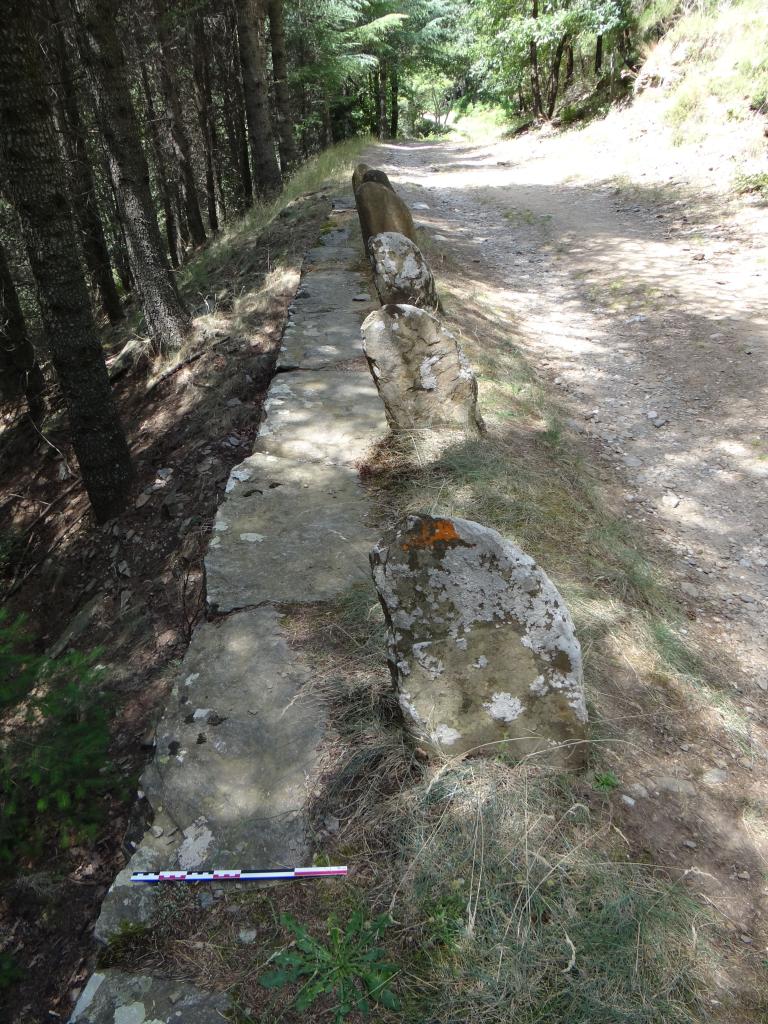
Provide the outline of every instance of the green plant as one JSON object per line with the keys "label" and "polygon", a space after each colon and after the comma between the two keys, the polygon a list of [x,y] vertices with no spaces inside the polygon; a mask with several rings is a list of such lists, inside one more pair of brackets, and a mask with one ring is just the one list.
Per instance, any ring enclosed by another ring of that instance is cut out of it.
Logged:
{"label": "green plant", "polygon": [[15,863],[19,858],[39,856],[47,842],[54,838],[64,848],[74,840],[94,837],[103,819],[104,805],[101,799],[117,783],[116,775],[107,765],[109,741],[108,716],[104,694],[99,687],[100,670],[93,665],[98,653],[84,654],[74,651],[57,660],[29,653],[30,641],[24,632],[22,619],[10,624],[5,617],[0,620],[0,706],[24,700],[19,710],[22,719],[12,738],[0,750],[0,863]]}
{"label": "green plant", "polygon": [[354,911],[345,928],[340,927],[333,915],[328,919],[328,944],[313,937],[305,927],[288,914],[281,915],[281,924],[295,937],[290,948],[281,950],[270,959],[277,968],[261,976],[260,983],[267,988],[277,988],[304,980],[294,1000],[296,1010],[307,1010],[322,994],[332,995],[337,1001],[334,1011],[334,1021],[339,1024],[354,1010],[367,1014],[370,1010],[372,1000],[391,1010],[399,1009],[399,1000],[389,986],[397,969],[386,961],[384,950],[373,944],[380,939],[390,920],[386,913],[368,921],[362,911]]}
{"label": "green plant", "polygon": [[11,623],[6,611],[0,609],[0,709],[15,704],[32,689],[41,670],[44,660],[31,651],[31,643],[24,630],[25,619],[20,616]]}
{"label": "green plant", "polygon": [[762,172],[763,173],[746,174],[742,174],[737,177],[735,183],[735,187],[738,194],[747,194],[752,193],[768,198],[768,173]]}
{"label": "green plant", "polygon": [[610,792],[616,789],[620,784],[619,780],[615,774],[611,771],[606,771],[602,772],[596,772],[594,776],[593,785],[596,790],[604,792]]}
{"label": "green plant", "polygon": [[23,971],[17,964],[14,958],[10,953],[4,952],[0,952],[0,992],[8,989],[17,982],[21,980],[23,976]]}

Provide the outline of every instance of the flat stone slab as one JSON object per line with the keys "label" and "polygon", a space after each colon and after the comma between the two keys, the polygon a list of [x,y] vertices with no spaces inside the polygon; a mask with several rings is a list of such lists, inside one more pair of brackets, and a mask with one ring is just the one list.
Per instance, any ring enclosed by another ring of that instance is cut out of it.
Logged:
{"label": "flat stone slab", "polygon": [[217,511],[213,537],[205,560],[208,602],[221,612],[264,602],[313,602],[331,599],[368,574],[367,554],[377,534],[363,523],[370,506],[354,469],[317,462],[302,462],[256,453],[234,469],[229,479],[227,499]]}
{"label": "flat stone slab", "polygon": [[221,1024],[226,1019],[225,1014],[230,1008],[230,1000],[226,993],[205,992],[188,982],[126,973],[118,970],[110,969],[93,974],[80,997],[70,1020],[70,1024]]}
{"label": "flat stone slab", "polygon": [[363,357],[360,332],[363,317],[366,313],[367,305],[360,310],[353,309],[330,313],[321,313],[316,316],[307,315],[298,322],[291,323],[285,330],[278,358],[278,368],[288,367],[306,369],[322,369],[341,362]]}
{"label": "flat stone slab", "polygon": [[96,928],[97,939],[105,942],[125,923],[147,923],[153,910],[156,886],[130,882],[131,872],[242,866],[253,864],[302,864],[311,849],[303,813],[325,726],[325,714],[306,688],[313,670],[286,642],[276,608],[262,607],[201,625],[195,632],[159,727],[154,757],[140,783],[155,813],[154,827],[161,837],[148,830],[138,849],[107,894]]}
{"label": "flat stone slab", "polygon": [[321,269],[304,274],[294,302],[295,319],[321,312],[338,312],[346,307],[352,306],[354,296],[364,290],[368,291],[368,285],[360,272],[346,269],[340,266],[335,268]]}
{"label": "flat stone slab", "polygon": [[303,461],[324,461],[334,464],[352,466],[362,458],[371,444],[388,432],[384,409],[368,371],[352,372],[327,370],[323,371],[280,375],[270,389],[265,405],[266,417],[254,446],[255,451]]}

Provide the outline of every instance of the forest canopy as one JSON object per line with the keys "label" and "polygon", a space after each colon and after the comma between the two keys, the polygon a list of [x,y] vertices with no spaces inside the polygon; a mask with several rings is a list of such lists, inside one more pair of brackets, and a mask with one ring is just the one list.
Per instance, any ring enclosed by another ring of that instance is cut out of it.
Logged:
{"label": "forest canopy", "polygon": [[82,477],[98,519],[108,518],[123,508],[132,480],[131,462],[105,367],[101,329],[139,311],[138,325],[156,356],[179,349],[193,330],[192,318],[178,291],[176,272],[222,228],[256,203],[271,200],[301,163],[333,143],[369,132],[382,140],[444,133],[451,113],[494,104],[514,126],[574,113],[573,101],[596,95],[612,98],[632,69],[637,13],[628,0],[251,0],[176,2],[172,0],[34,0],[11,3],[0,26],[0,129],[3,135],[0,156],[0,398],[3,415],[27,416],[39,426],[54,394],[63,400]]}

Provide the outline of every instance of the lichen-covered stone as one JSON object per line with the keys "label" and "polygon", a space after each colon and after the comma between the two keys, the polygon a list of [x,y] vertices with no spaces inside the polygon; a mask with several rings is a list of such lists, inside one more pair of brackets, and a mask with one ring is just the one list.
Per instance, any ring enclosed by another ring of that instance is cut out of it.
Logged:
{"label": "lichen-covered stone", "polygon": [[396,232],[384,232],[370,238],[367,244],[373,272],[375,286],[382,304],[407,304],[431,310],[436,309],[439,304],[433,275],[420,249],[408,238]]}
{"label": "lichen-covered stone", "polygon": [[445,427],[467,430],[476,435],[485,429],[477,407],[477,381],[454,335],[433,315],[412,305],[390,304],[372,313],[362,324],[363,347],[371,373],[384,405],[388,423],[393,430]]}
{"label": "lichen-covered stone", "polygon": [[232,1005],[227,993],[205,991],[186,981],[151,976],[146,974],[132,975],[119,970],[112,969],[95,973],[88,982],[70,1018],[70,1024],[177,1024],[220,1024],[225,1020]]}
{"label": "lichen-covered stone", "polygon": [[356,190],[355,198],[364,246],[367,250],[369,239],[373,236],[385,232],[398,232],[415,242],[415,228],[412,216],[406,204],[393,190],[378,182],[368,181],[361,184]]}
{"label": "lichen-covered stone", "polygon": [[480,754],[539,755],[548,764],[581,767],[586,755],[586,709],[582,681],[581,653],[570,616],[555,586],[533,559],[494,530],[464,519],[409,515],[371,551],[372,572],[389,628],[389,663],[406,724],[418,741],[447,756],[471,752]]}

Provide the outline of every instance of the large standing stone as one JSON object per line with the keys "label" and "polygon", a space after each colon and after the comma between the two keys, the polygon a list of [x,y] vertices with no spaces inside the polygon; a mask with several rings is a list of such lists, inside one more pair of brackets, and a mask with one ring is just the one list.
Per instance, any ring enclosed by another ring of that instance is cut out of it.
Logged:
{"label": "large standing stone", "polygon": [[352,181],[353,193],[356,193],[358,189],[363,182],[366,173],[373,169],[367,164],[362,162],[357,164],[352,175]]}
{"label": "large standing stone", "polygon": [[374,282],[382,304],[403,303],[434,310],[439,304],[433,275],[420,249],[408,238],[396,232],[385,232],[369,238],[368,248],[374,276]]}
{"label": "large standing stone", "polygon": [[369,315],[362,325],[363,347],[375,383],[385,407],[387,419],[392,430],[446,427],[480,433],[485,429],[477,407],[477,381],[454,335],[447,330],[435,316],[412,305],[387,305]]}
{"label": "large standing stone", "polygon": [[382,170],[375,168],[370,168],[364,173],[361,184],[367,182],[375,182],[380,183],[394,192],[395,190],[390,181],[386,173]]}
{"label": "large standing stone", "polygon": [[407,725],[419,741],[448,756],[469,752],[523,756],[542,752],[548,764],[580,766],[586,755],[585,730],[587,714],[582,683],[581,653],[570,616],[555,586],[531,558],[497,532],[467,520],[410,515],[379,542],[370,554],[373,574],[389,628],[389,663]]}
{"label": "large standing stone", "polygon": [[406,204],[394,191],[380,183],[369,181],[361,184],[355,194],[355,199],[362,232],[363,243],[367,251],[369,238],[383,232],[398,232],[415,242],[416,238],[413,218]]}

